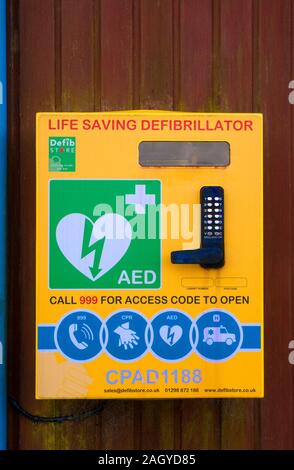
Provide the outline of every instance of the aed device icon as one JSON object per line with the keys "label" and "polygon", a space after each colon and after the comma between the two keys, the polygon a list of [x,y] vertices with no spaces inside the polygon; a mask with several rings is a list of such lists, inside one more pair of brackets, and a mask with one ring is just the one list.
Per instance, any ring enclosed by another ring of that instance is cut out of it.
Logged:
{"label": "aed device icon", "polygon": [[193,327],[191,318],[185,313],[178,310],[165,310],[155,316],[152,321],[153,336],[152,349],[153,353],[158,359],[166,361],[178,361],[188,356],[192,351],[192,346],[197,340],[197,331]]}
{"label": "aed device icon", "polygon": [[161,279],[160,203],[160,182],[156,180],[50,180],[50,289],[152,289],[160,287]]}

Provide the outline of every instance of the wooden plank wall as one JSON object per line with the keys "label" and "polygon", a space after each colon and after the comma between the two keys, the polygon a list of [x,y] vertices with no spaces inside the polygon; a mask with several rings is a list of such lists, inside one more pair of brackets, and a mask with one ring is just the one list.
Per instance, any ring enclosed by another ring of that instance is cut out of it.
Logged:
{"label": "wooden plank wall", "polygon": [[36,111],[105,111],[117,109],[148,108],[193,111],[256,111],[264,113],[265,141],[265,396],[264,400],[242,399],[199,399],[183,401],[111,401],[100,415],[78,423],[56,424],[33,424],[10,407],[9,441],[11,449],[222,449],[263,448],[288,449],[294,447],[293,367],[288,364],[288,343],[294,336],[293,268],[294,166],[292,162],[294,121],[292,109],[288,102],[288,83],[294,76],[293,58],[294,2],[289,0],[11,0],[8,4],[10,101],[9,174],[10,191],[9,228],[9,393],[18,399],[25,408],[36,414],[48,415],[72,413],[93,405],[84,401],[35,401],[34,396],[34,324],[35,170],[34,120]]}

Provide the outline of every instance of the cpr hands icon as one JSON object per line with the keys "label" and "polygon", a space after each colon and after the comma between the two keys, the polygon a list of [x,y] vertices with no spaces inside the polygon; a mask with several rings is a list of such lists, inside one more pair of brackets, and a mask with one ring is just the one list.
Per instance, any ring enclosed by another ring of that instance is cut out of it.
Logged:
{"label": "cpr hands icon", "polygon": [[130,325],[129,322],[127,322],[122,324],[114,330],[115,333],[119,335],[119,346],[123,346],[126,351],[129,348],[133,349],[133,348],[139,344],[137,340],[141,339],[137,335],[135,331],[130,329]]}
{"label": "cpr hands icon", "polygon": [[107,341],[106,346],[106,350],[109,355],[116,360],[123,361],[133,361],[143,356],[148,348],[147,341],[148,321],[141,313],[131,310],[121,310],[113,313],[106,321]]}

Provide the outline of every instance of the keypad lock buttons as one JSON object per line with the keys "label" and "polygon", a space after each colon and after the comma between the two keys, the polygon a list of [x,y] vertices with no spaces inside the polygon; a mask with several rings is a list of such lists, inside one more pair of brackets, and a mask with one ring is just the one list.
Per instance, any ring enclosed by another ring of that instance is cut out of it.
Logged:
{"label": "keypad lock buttons", "polygon": [[175,251],[171,253],[171,262],[175,264],[199,264],[204,268],[221,268],[224,264],[224,191],[222,187],[218,186],[203,186],[200,191],[201,217],[201,245],[200,249]]}

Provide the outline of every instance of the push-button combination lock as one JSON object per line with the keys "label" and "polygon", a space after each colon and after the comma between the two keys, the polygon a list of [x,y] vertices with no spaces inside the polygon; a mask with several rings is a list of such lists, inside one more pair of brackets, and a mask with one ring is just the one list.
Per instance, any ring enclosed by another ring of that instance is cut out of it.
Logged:
{"label": "push-button combination lock", "polygon": [[175,264],[199,264],[204,268],[221,268],[224,264],[224,191],[222,187],[218,186],[203,186],[200,191],[201,215],[201,245],[200,249],[190,250],[175,251],[171,253],[171,262]]}

